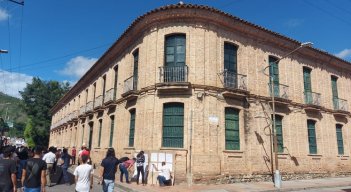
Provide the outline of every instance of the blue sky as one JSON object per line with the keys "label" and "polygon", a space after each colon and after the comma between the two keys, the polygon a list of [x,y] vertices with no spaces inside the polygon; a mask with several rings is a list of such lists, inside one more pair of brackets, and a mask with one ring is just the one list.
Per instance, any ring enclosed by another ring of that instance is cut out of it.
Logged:
{"label": "blue sky", "polygon": [[[112,44],[137,17],[155,8],[165,5],[178,3],[180,1],[168,0],[130,0],[126,1],[108,0],[101,1],[93,0],[61,0],[57,1],[39,0],[26,0],[23,7],[5,0],[0,0],[0,49],[7,49],[9,54],[0,54],[0,91],[18,97],[18,91],[23,89],[33,76],[48,80],[53,80],[75,82]],[[302,42],[310,41],[314,43],[314,47],[339,56],[351,62],[351,0],[296,0],[292,1],[280,0],[196,0],[185,0],[184,3],[209,5],[248,21]]]}

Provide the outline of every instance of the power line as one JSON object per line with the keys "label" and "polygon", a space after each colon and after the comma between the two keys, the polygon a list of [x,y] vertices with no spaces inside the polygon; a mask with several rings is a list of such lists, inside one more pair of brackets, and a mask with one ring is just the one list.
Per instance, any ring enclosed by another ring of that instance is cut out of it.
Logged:
{"label": "power line", "polygon": [[328,3],[332,5],[336,8],[345,12],[346,13],[350,14],[351,16],[351,12],[348,10],[344,8],[339,6],[336,4],[335,4],[329,0],[327,0],[327,4]]}

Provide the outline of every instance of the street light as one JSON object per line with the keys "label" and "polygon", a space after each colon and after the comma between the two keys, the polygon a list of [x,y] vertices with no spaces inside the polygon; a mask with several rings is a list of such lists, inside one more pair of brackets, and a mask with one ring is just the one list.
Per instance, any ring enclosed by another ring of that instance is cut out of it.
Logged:
{"label": "street light", "polygon": [[[264,68],[263,72],[265,75],[269,76],[270,80],[271,99],[272,101],[272,114],[271,123],[273,127],[272,129],[273,141],[274,161],[275,166],[274,177],[274,186],[277,188],[281,188],[281,177],[278,165],[278,144],[276,131],[275,114],[276,116],[275,109],[275,103],[274,86],[273,84],[274,80],[274,76],[269,74],[264,73],[265,70],[271,66],[270,63],[268,66]],[[274,61],[274,63],[278,64],[279,61],[287,57],[300,49],[304,47],[310,47],[314,44],[310,42],[304,42],[306,43],[301,43],[300,46],[289,52],[280,58]]]}

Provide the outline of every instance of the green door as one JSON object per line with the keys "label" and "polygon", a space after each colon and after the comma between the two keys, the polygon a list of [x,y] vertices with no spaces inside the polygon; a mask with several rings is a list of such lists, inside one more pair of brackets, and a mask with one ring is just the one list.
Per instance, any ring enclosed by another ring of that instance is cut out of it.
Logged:
{"label": "green door", "polygon": [[303,70],[304,86],[305,102],[306,104],[310,104],[313,103],[312,93],[311,80],[311,69],[307,68],[304,67]]}
{"label": "green door", "polygon": [[276,115],[275,120],[276,132],[278,148],[278,153],[283,153],[284,151],[283,135],[282,124],[282,116],[280,116]]}
{"label": "green door", "polygon": [[332,94],[334,109],[339,109],[338,95],[337,82],[337,77],[332,76],[331,78],[332,86]]}
{"label": "green door", "polygon": [[90,128],[89,135],[89,140],[88,145],[89,149],[92,149],[92,145],[93,135],[93,123],[89,123],[89,130]]}
{"label": "green door", "polygon": [[229,43],[225,43],[224,46],[224,79],[225,87],[233,88],[237,88],[237,47],[234,45]]}
{"label": "green door", "polygon": [[239,125],[239,110],[231,108],[225,108],[225,149],[228,150],[240,150],[240,144]]}
{"label": "green door", "polygon": [[[269,62],[270,68],[269,72],[270,78],[273,77],[273,83],[271,78],[270,79],[270,84],[274,83],[273,84],[273,88],[274,96],[276,97],[280,97],[279,82],[279,67],[277,62],[277,59],[273,57],[269,57]],[[270,87],[270,91],[271,93],[271,89]]]}
{"label": "green door", "polygon": [[129,141],[129,147],[133,147],[134,146],[134,142],[135,126],[135,109],[132,109],[130,112],[130,126]]}
{"label": "green door", "polygon": [[134,51],[133,55],[134,59],[133,76],[133,90],[137,90],[138,78],[138,66],[139,54],[139,50],[135,50],[137,51]]}
{"label": "green door", "polygon": [[115,121],[114,116],[111,116],[110,119],[110,134],[109,143],[109,147],[112,147],[113,143],[114,128]]}
{"label": "green door", "polygon": [[163,114],[163,127],[162,146],[165,147],[183,148],[184,126],[184,104],[182,103],[166,103],[165,105],[164,103]]}
{"label": "green door", "polygon": [[308,133],[309,150],[310,155],[311,154],[317,154],[317,147],[316,138],[315,125],[315,121],[309,120],[307,121]]}
{"label": "green door", "polygon": [[101,141],[102,125],[102,119],[100,119],[99,122],[99,132],[98,143],[98,147],[100,147]]}
{"label": "green door", "polygon": [[179,34],[175,35],[167,36],[165,42],[165,59],[164,78],[164,82],[181,82],[185,81],[185,77],[186,73],[185,71],[186,43],[186,36],[182,34]]}
{"label": "green door", "polygon": [[343,155],[344,153],[343,138],[342,129],[342,125],[337,124],[336,127],[337,144],[338,149],[338,153],[339,155]]}

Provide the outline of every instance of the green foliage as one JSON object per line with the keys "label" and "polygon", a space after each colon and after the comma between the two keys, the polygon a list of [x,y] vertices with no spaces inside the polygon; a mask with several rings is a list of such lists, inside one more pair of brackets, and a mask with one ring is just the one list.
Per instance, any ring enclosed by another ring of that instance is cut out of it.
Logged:
{"label": "green foliage", "polygon": [[33,123],[31,119],[32,118],[29,118],[26,124],[26,126],[24,132],[24,136],[29,147],[31,147],[31,148],[35,146],[35,145],[32,135],[33,137],[33,131],[34,133],[33,127]]}
{"label": "green foliage", "polygon": [[32,83],[27,85],[25,89],[20,93],[24,102],[22,106],[28,115],[30,119],[27,123],[25,131],[25,138],[28,140],[32,140],[35,145],[42,145],[47,146],[49,139],[49,134],[51,122],[51,117],[50,110],[58,101],[70,88],[68,83],[60,83],[56,81],[44,81],[38,78],[33,78]]}

